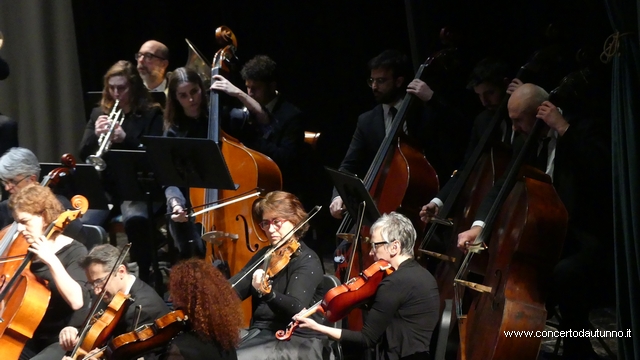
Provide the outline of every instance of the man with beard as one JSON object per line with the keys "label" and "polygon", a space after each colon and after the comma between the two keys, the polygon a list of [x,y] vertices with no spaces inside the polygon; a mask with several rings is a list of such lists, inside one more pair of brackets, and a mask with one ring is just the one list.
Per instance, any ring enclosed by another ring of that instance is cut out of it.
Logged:
{"label": "man with beard", "polygon": [[166,72],[169,62],[169,50],[164,44],[154,40],[149,40],[142,45],[139,51],[134,55],[137,62],[137,69],[146,87],[152,92],[164,92],[167,87],[167,79]]}
{"label": "man with beard", "polygon": [[[395,50],[386,50],[369,61],[370,76],[368,83],[378,104],[372,109],[360,115],[357,124],[350,146],[340,166],[339,170],[355,174],[362,178],[365,176],[386,135],[390,128],[394,117],[400,108],[405,91],[416,96],[425,103],[429,102],[434,96],[434,91],[423,81],[414,78],[407,86],[407,81],[412,75],[407,56]],[[330,208],[331,215],[338,219],[342,218],[345,208],[342,200],[334,189],[334,195]],[[409,119],[403,126],[404,131],[413,136],[423,132],[416,128],[421,121],[422,117],[415,119]]]}
{"label": "man with beard", "polygon": [[[491,122],[505,95],[511,93],[523,83],[517,78],[510,83],[507,76],[509,68],[507,64],[500,60],[493,58],[485,58],[476,65],[471,74],[467,88],[473,90],[477,95],[484,108],[482,112],[475,118],[464,160],[459,169],[464,169],[467,162]],[[420,213],[421,219],[428,223],[432,217],[437,215],[453,188],[458,178],[457,171],[441,190],[436,197],[423,207]],[[511,121],[506,117],[501,122],[499,128],[494,129],[492,140],[493,144],[501,142],[510,145],[513,139],[513,133],[511,129]]]}

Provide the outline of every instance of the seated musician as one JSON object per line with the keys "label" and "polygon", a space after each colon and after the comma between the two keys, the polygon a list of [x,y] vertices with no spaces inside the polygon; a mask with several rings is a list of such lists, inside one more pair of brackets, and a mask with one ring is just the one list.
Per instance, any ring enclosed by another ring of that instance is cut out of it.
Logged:
{"label": "seated musician", "polygon": [[[205,95],[206,91],[201,78],[191,69],[181,67],[174,71],[168,86],[168,93],[166,106],[164,114],[164,137],[208,138],[208,109]],[[173,212],[168,227],[182,258],[187,258],[195,255],[204,257],[204,245],[194,223],[189,221],[185,209],[191,206],[188,189],[170,186],[165,189],[168,211]]]}
{"label": "seated musician", "polygon": [[[299,200],[292,194],[280,190],[269,193],[254,205],[254,217],[261,220],[260,225],[272,244],[260,249],[240,272],[230,279],[241,300],[252,297],[252,313],[251,329],[259,329],[258,335],[242,343],[238,350],[238,359],[322,359],[323,341],[311,332],[296,332],[290,341],[282,342],[275,338],[276,331],[285,328],[293,316],[319,299],[324,295],[321,284],[323,277],[323,270],[318,256],[304,243],[300,242],[299,254],[292,256],[287,266],[273,277],[271,290],[267,292],[261,288],[264,275],[263,264],[251,273],[247,273],[253,265],[260,261],[268,250],[284,241],[289,241],[283,237],[305,218],[306,214]],[[293,235],[293,239],[299,240],[308,229],[308,223]]]}
{"label": "seated musician", "polygon": [[[127,61],[121,60],[114,64],[104,75],[104,83],[103,96],[99,106],[93,109],[80,146],[80,157],[84,161],[91,155],[95,154],[99,147],[98,140],[101,135],[108,132],[110,125],[107,114],[111,112],[116,100],[119,100],[119,106],[123,111],[125,117],[122,125],[115,125],[111,140],[111,149],[137,150],[142,147],[141,141],[143,136],[162,136],[162,111],[159,105],[152,102],[150,96],[133,64]],[[105,190],[114,197],[112,201],[119,206],[121,211],[125,230],[128,240],[132,244],[131,253],[132,260],[137,262],[139,267],[139,276],[144,282],[149,280],[151,262],[149,224],[149,216],[146,203],[141,201],[125,201],[117,198],[118,192],[114,180],[114,173],[118,168],[118,164],[110,163],[108,153],[103,156],[107,166],[103,174]]]}
{"label": "seated musician", "polygon": [[[154,289],[127,271],[126,265],[120,264],[110,279],[109,274],[117,262],[120,252],[117,248],[109,244],[105,244],[94,247],[89,254],[82,259],[80,264],[86,274],[87,280],[86,287],[96,295],[100,294],[106,286],[106,291],[100,309],[104,309],[113,299],[119,293],[130,295],[132,299],[111,335],[113,337],[135,330],[139,326],[150,323],[166,314],[170,311],[162,298],[156,293]],[[59,343],[46,349],[46,359],[61,358],[66,351],[72,351],[78,340],[79,329],[77,325],[65,327],[59,334]],[[84,349],[90,351],[94,349]]]}
{"label": "seated musician", "polygon": [[245,106],[247,110],[233,109],[230,114],[231,120],[227,127],[223,124],[224,129],[231,135],[235,137],[248,147],[272,158],[281,170],[283,179],[283,190],[293,193],[300,198],[304,191],[302,187],[309,181],[308,174],[304,170],[306,156],[308,150],[304,142],[304,120],[302,112],[294,105],[289,102],[278,92],[276,62],[265,55],[258,55],[247,62],[240,71],[247,89],[245,93],[219,74],[212,78],[211,89],[223,92],[237,99]]}
{"label": "seated musician", "polygon": [[167,46],[162,43],[155,40],[149,40],[143,44],[135,55],[135,59],[137,63],[136,67],[141,77],[146,88],[152,92],[164,92],[168,85],[167,79],[171,76],[166,72],[169,64],[169,50]]}
{"label": "seated musician", "polygon": [[[508,72],[507,64],[495,58],[485,58],[476,65],[471,74],[467,88],[474,90],[485,109],[475,118],[469,142],[466,149],[464,160],[459,169],[462,170],[491,122],[505,95],[510,93],[522,83],[516,78],[510,84],[507,76]],[[443,188],[439,191],[438,195],[422,208],[420,215],[423,222],[429,222],[432,217],[437,215],[456,183],[458,171],[451,178]],[[511,121],[505,117],[500,123],[499,128],[495,129],[493,143],[501,142],[510,145],[514,136],[511,130]]]}
{"label": "seated musician", "polygon": [[[610,196],[611,188],[610,147],[607,123],[578,113],[562,115],[557,107],[547,100],[549,95],[541,88],[532,84],[525,84],[514,91],[508,103],[509,115],[513,122],[513,130],[521,134],[538,136],[549,140],[540,142],[536,155],[528,162],[548,174],[569,215],[568,226],[560,261],[553,270],[551,294],[547,302],[548,308],[558,305],[561,315],[560,330],[589,330],[589,311],[594,302],[613,291],[605,285],[613,283],[613,248],[611,240],[612,226],[612,215],[598,210],[612,208]],[[499,181],[487,196],[476,215],[476,221],[471,229],[458,235],[458,247],[464,249],[476,239],[484,225],[484,221],[504,181]],[[565,337],[563,341],[563,359],[596,359],[589,338]],[[546,123],[540,134],[530,134],[537,117]],[[581,109],[589,114],[588,106],[577,106],[573,108]],[[519,148],[514,145],[514,154],[519,153]]]}
{"label": "seated musician", "polygon": [[45,229],[63,213],[64,209],[48,187],[43,187],[37,184],[32,184],[23,188],[10,197],[9,206],[18,225],[18,230],[30,245],[29,251],[35,253],[35,260],[31,263],[30,271],[40,280],[46,283],[47,288],[51,294],[47,309],[31,340],[27,342],[19,359],[31,359],[49,345],[56,344],[60,330],[66,326],[79,326],[86,317],[89,304],[89,293],[85,288],[86,276],[80,265],[81,259],[87,254],[87,250],[83,244],[68,236],[60,233],[56,233],[48,239],[44,235]]}
{"label": "seated musician", "polygon": [[385,278],[379,285],[361,331],[334,328],[319,324],[312,319],[297,316],[293,319],[300,321],[300,328],[307,328],[327,335],[340,341],[358,343],[364,348],[374,348],[378,345],[378,359],[428,359],[431,337],[439,318],[439,296],[435,278],[412,257],[416,236],[415,230],[409,219],[400,214],[393,212],[378,219],[371,228],[371,253],[375,261],[387,260],[396,270]]}
{"label": "seated musician", "polygon": [[[5,190],[10,194],[15,194],[21,189],[32,184],[38,184],[38,180],[40,176],[40,167],[38,159],[29,149],[16,147],[8,150],[0,159],[0,178]],[[86,245],[94,240],[88,238],[83,228],[81,220],[77,219],[66,227],[62,233]],[[0,202],[0,229],[14,222],[13,215],[9,209],[7,200]],[[70,201],[66,197],[59,195],[55,195],[58,200],[64,209],[72,209]]]}
{"label": "seated musician", "polygon": [[236,347],[239,341],[242,313],[237,295],[227,280],[220,271],[204,260],[193,258],[180,262],[172,267],[169,284],[174,309],[182,309],[189,318],[189,331],[183,332],[171,341],[166,353],[161,359],[182,360],[237,360]]}

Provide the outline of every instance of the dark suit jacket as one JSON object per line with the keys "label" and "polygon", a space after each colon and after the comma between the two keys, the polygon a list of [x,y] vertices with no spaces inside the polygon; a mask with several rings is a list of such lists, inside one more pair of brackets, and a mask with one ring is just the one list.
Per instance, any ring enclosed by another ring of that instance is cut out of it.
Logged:
{"label": "dark suit jacket", "polygon": [[242,112],[232,111],[230,117],[230,121],[226,130],[248,147],[272,158],[281,170],[283,178],[283,188],[289,192],[298,193],[305,173],[304,166],[301,166],[301,160],[309,155],[309,150],[304,141],[304,132],[305,124],[302,112],[295,106],[280,96],[271,113],[263,107],[268,113],[270,124],[266,126],[261,125],[254,121],[251,114],[248,119],[242,119]]}
{"label": "dark suit jacket", "polygon": [[113,337],[128,332],[133,331],[135,325],[136,306],[141,306],[140,318],[137,326],[153,323],[158,318],[170,312],[170,310],[162,298],[156,292],[152,287],[142,281],[137,277],[130,291],[130,295],[134,300],[129,306],[113,332]]}
{"label": "dark suit jacket", "polygon": [[[570,121],[570,126],[563,136],[558,138],[554,165],[553,184],[569,215],[568,231],[563,253],[567,255],[580,252],[594,258],[612,251],[612,216],[610,144],[609,128],[606,122],[585,118],[578,118]],[[476,216],[476,220],[484,220],[499,192],[505,178],[504,176],[492,189],[480,207]],[[514,154],[518,154],[524,142],[514,142]]]}

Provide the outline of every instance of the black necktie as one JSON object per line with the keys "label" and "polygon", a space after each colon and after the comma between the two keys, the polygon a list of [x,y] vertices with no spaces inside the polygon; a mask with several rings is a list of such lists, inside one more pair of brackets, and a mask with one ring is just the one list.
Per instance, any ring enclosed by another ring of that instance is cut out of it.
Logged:
{"label": "black necktie", "polygon": [[396,116],[398,110],[394,107],[392,106],[391,108],[390,106],[389,113],[391,117],[391,120],[392,122],[395,117],[395,114]]}
{"label": "black necktie", "polygon": [[540,151],[536,159],[536,163],[535,165],[536,167],[544,172],[546,172],[547,168],[548,154],[548,146],[551,139],[551,137],[546,137],[540,140],[541,146]]}

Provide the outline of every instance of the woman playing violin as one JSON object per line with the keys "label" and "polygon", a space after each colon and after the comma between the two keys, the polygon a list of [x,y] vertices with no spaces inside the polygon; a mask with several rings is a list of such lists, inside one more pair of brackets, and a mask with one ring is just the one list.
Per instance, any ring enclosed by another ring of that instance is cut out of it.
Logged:
{"label": "woman playing violin", "polygon": [[375,348],[379,343],[377,359],[428,359],[431,336],[438,320],[439,308],[439,296],[436,282],[433,276],[413,259],[413,252],[416,236],[415,230],[409,219],[400,214],[393,212],[378,219],[371,228],[371,253],[375,261],[387,260],[396,270],[381,281],[377,290],[362,329],[358,332],[345,329],[338,329],[322,325],[310,318],[295,315],[294,319],[300,322],[300,328],[307,328],[327,335],[338,340],[360,344],[365,348]]}
{"label": "woman playing violin", "polygon": [[239,341],[239,335],[242,319],[240,302],[231,286],[221,272],[204,260],[193,258],[181,262],[172,267],[169,284],[172,302],[175,308],[183,310],[188,317],[190,331],[184,332],[173,339],[162,359],[169,360],[234,360],[238,358],[235,349]]}
{"label": "woman playing violin", "polygon": [[299,253],[292,256],[287,266],[268,280],[272,283],[270,289],[263,289],[265,272],[262,268],[250,274],[245,274],[253,265],[262,260],[266,252],[284,242],[298,241],[308,229],[307,224],[289,237],[286,236],[295,226],[304,220],[307,214],[299,200],[292,194],[280,190],[269,193],[254,205],[254,217],[261,220],[260,225],[272,244],[259,250],[242,270],[230,280],[241,299],[252,297],[252,318],[250,332],[254,329],[259,332],[255,337],[243,341],[238,348],[238,359],[322,359],[323,342],[315,333],[302,331],[295,333],[291,340],[287,342],[278,341],[275,337],[275,331],[285,328],[290,321],[291,317],[321,298],[323,294],[321,284],[323,276],[323,270],[318,256],[302,242],[299,242]]}
{"label": "woman playing violin", "polygon": [[9,206],[18,225],[18,231],[30,245],[29,250],[35,254],[35,259],[32,263],[30,269],[34,275],[46,283],[51,295],[47,310],[32,339],[28,341],[19,359],[28,359],[32,358],[46,347],[58,341],[58,334],[62,328],[69,325],[74,326],[80,325],[86,316],[89,300],[89,293],[84,287],[86,276],[79,264],[80,259],[84,257],[87,253],[85,246],[72,238],[57,232],[49,238],[45,237],[44,232],[48,225],[59,217],[63,212],[62,205],[48,187],[33,184],[25,187],[10,197]]}
{"label": "woman playing violin", "polygon": [[[168,85],[168,92],[164,117],[164,136],[171,137],[200,138],[206,139],[208,135],[208,112],[205,89],[202,80],[195,71],[187,68],[181,67],[174,71]],[[188,189],[170,186],[165,189],[168,211],[173,213],[168,227],[182,258],[187,258],[195,255],[204,256],[205,252],[204,245],[193,223],[188,221],[185,209],[190,206]]]}

